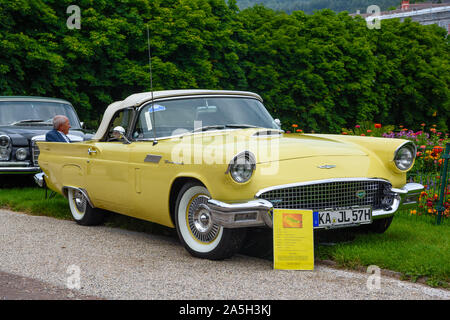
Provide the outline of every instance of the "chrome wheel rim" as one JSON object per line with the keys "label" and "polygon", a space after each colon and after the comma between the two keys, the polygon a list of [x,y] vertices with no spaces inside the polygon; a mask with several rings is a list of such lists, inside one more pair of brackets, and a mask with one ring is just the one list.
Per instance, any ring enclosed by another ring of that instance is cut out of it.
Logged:
{"label": "chrome wheel rim", "polygon": [[213,223],[212,217],[210,211],[204,207],[200,205],[204,204],[207,205],[208,197],[203,195],[199,195],[192,200],[188,208],[187,216],[187,220],[191,233],[196,240],[203,243],[209,243],[215,240],[218,234],[220,229],[218,225]]}
{"label": "chrome wheel rim", "polygon": [[86,207],[87,203],[86,198],[83,194],[83,193],[77,190],[73,192],[73,201],[75,205],[76,210],[80,213],[84,214],[86,210]]}

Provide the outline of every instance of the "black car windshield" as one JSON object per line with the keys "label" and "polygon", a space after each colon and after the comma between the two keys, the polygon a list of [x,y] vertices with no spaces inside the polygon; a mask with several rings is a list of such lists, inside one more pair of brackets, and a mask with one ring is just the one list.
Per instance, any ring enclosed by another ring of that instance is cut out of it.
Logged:
{"label": "black car windshield", "polygon": [[[189,98],[163,101],[148,104],[143,107],[140,113],[136,128],[133,134],[133,138],[138,139],[150,139],[154,137],[164,137],[191,132],[214,130],[244,128],[257,128],[280,129],[262,103],[258,99],[234,97],[208,97],[206,98]],[[152,130],[156,127],[155,134]]]}
{"label": "black car windshield", "polygon": [[80,124],[73,108],[69,104],[56,102],[32,101],[0,101],[0,125],[44,125],[42,124],[52,125],[52,120],[55,115],[63,115],[68,117],[70,124],[73,129],[80,129]]}

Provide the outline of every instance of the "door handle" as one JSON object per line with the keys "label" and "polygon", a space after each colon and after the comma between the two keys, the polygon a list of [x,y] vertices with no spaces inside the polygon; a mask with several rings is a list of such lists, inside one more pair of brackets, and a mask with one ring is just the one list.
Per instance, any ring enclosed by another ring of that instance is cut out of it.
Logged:
{"label": "door handle", "polygon": [[97,151],[90,148],[88,150],[88,155],[95,154],[97,153]]}

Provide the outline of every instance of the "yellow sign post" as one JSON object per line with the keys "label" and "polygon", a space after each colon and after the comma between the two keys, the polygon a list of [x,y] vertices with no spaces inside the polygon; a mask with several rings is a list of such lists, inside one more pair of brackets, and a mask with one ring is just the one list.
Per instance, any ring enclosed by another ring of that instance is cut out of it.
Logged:
{"label": "yellow sign post", "polygon": [[275,209],[273,215],[274,269],[295,270],[314,270],[314,251],[313,228],[313,212],[310,210]]}

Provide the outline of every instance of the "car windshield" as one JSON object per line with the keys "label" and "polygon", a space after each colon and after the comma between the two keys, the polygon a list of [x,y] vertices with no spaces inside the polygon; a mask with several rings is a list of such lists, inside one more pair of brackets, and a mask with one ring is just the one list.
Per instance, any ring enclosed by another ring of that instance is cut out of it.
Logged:
{"label": "car windshield", "polygon": [[62,115],[67,116],[73,129],[80,129],[80,124],[73,108],[69,104],[56,102],[32,101],[0,101],[0,125],[44,125],[42,124],[52,125],[52,120],[55,115]]}
{"label": "car windshield", "polygon": [[[259,100],[251,98],[217,97],[209,97],[205,98],[191,98],[171,100],[146,104],[142,109],[132,137],[136,139],[150,139],[155,137],[164,137],[191,132],[237,128],[265,128],[278,130],[279,128],[264,106]],[[156,126],[155,133],[153,131]]]}

